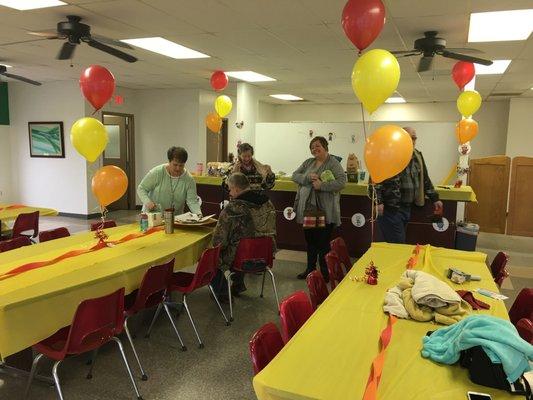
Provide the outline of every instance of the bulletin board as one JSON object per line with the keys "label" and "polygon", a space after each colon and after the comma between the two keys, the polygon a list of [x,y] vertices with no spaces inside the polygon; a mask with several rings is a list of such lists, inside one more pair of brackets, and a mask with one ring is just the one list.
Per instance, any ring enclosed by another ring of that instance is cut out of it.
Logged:
{"label": "bulletin board", "polygon": [[[342,157],[341,165],[345,168],[348,154],[353,152],[361,163],[362,168],[366,169],[363,156],[365,139],[364,138],[363,123],[357,122],[292,122],[290,123],[257,123],[255,134],[255,156],[260,162],[269,164],[276,173],[282,171],[289,175],[306,159],[310,157],[309,144],[311,137],[309,131],[313,130],[313,136],[323,136],[329,140],[329,132],[333,133],[329,146],[329,153]],[[439,184],[448,174],[451,168],[457,161],[457,141],[455,135],[455,122],[405,122],[372,122],[367,133],[368,137],[372,131],[383,125],[394,124],[401,126],[410,126],[417,130],[417,142],[416,146],[423,154],[428,168],[429,174],[434,184]]]}

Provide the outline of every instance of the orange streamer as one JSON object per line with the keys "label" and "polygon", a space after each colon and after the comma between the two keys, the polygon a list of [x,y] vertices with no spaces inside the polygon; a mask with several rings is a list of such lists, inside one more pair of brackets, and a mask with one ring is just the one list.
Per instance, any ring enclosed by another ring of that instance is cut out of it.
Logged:
{"label": "orange streamer", "polygon": [[15,268],[1,275],[0,276],[0,281],[16,276],[25,272],[52,265],[66,259],[74,257],[99,250],[108,247],[126,242],[130,240],[149,235],[163,229],[162,225],[157,227],[154,227],[144,232],[139,232],[127,235],[124,237],[116,241],[105,241],[101,240],[95,245],[87,249],[73,250],[63,254],[51,260],[29,263]]}
{"label": "orange streamer", "polygon": [[0,211],[9,210],[14,209],[25,208],[26,206],[18,204],[14,204],[16,205],[12,205],[0,208]]}

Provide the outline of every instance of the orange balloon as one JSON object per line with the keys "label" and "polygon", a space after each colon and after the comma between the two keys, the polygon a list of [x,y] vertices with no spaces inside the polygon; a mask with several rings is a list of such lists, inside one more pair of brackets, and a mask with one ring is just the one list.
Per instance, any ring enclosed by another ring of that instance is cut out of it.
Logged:
{"label": "orange balloon", "polygon": [[379,183],[400,173],[409,163],[413,154],[413,143],[409,134],[403,128],[393,125],[385,125],[374,131],[365,144],[364,156],[366,165],[368,169],[373,182]]}
{"label": "orange balloon", "polygon": [[463,144],[470,141],[477,135],[478,131],[478,123],[471,118],[466,118],[458,122],[456,126],[456,135],[458,140],[460,144]]}
{"label": "orange balloon", "polygon": [[128,178],[125,172],[119,167],[109,165],[101,168],[96,172],[92,179],[92,190],[101,207],[105,207],[121,198],[126,192],[128,185]]}
{"label": "orange balloon", "polygon": [[206,117],[206,125],[211,131],[215,133],[219,133],[222,126],[222,120],[220,116],[216,113],[212,112],[213,113],[209,113]]}

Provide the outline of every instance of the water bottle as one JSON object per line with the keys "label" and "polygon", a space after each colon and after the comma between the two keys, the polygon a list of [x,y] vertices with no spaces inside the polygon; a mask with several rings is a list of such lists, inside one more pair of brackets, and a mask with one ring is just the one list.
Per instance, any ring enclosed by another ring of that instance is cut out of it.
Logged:
{"label": "water bottle", "polygon": [[170,209],[165,209],[164,213],[165,229],[165,233],[170,234],[174,233],[174,209],[172,208],[168,208]]}
{"label": "water bottle", "polygon": [[148,227],[148,215],[145,213],[141,213],[140,218],[140,231],[143,232],[147,231]]}

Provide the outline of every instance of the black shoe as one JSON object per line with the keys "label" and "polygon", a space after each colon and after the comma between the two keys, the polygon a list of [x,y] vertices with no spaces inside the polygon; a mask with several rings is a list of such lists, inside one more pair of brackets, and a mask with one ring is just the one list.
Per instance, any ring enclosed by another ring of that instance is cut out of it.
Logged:
{"label": "black shoe", "polygon": [[310,269],[306,269],[305,271],[297,275],[297,279],[298,279],[302,280],[307,278],[307,274],[308,275],[314,270]]}

